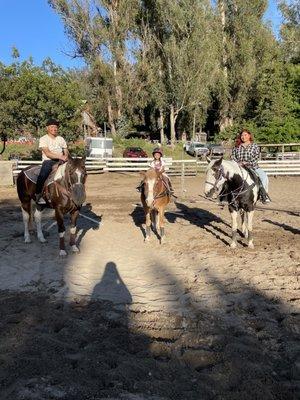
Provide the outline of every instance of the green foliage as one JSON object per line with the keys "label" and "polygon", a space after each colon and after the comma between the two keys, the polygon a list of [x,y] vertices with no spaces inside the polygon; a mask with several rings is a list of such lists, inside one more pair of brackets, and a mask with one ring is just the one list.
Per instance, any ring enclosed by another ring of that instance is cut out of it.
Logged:
{"label": "green foliage", "polygon": [[51,117],[57,118],[60,122],[60,133],[65,136],[68,141],[77,138],[80,132],[80,112],[81,98],[78,84],[68,74],[68,73],[57,67],[49,59],[44,62],[42,67],[35,67],[31,61],[17,62],[7,66],[0,63],[0,131],[3,131],[13,138],[19,136],[24,132],[28,132],[34,137],[38,137],[44,134],[44,128],[47,120]]}

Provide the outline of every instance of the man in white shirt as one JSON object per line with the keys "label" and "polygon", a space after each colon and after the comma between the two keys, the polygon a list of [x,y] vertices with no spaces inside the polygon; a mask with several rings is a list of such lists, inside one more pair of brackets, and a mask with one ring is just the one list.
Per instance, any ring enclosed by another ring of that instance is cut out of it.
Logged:
{"label": "man in white shirt", "polygon": [[68,154],[67,145],[64,139],[60,136],[58,136],[58,131],[59,123],[53,119],[49,119],[46,125],[47,134],[41,137],[39,141],[39,148],[42,152],[42,159],[43,161],[41,170],[37,180],[36,189],[36,200],[37,204],[46,204],[46,203],[42,196],[43,186],[51,171],[53,166],[60,161],[66,162],[68,158]]}

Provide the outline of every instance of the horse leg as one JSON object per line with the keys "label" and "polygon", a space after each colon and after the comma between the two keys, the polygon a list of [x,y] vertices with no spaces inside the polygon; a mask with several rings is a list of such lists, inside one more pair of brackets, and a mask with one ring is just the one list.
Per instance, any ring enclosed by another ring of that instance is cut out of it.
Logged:
{"label": "horse leg", "polygon": [[74,253],[79,252],[79,248],[77,247],[75,243],[76,235],[76,224],[79,213],[79,211],[77,210],[71,213],[71,219],[70,238],[70,245]]}
{"label": "horse leg", "polygon": [[31,219],[31,203],[29,199],[29,202],[23,203],[22,202],[21,210],[22,208],[22,212],[24,227],[24,239],[25,243],[31,243],[31,240],[29,230],[29,223]]}
{"label": "horse leg", "polygon": [[163,243],[165,239],[164,222],[164,207],[160,208],[158,216],[160,232],[160,241],[161,245]]}
{"label": "horse leg", "polygon": [[45,240],[42,230],[41,221],[42,211],[41,211],[36,208],[34,214],[34,218],[36,225],[37,231],[37,235],[38,239],[41,243],[45,243],[46,242],[46,238]]}
{"label": "horse leg", "polygon": [[59,237],[59,244],[60,250],[59,255],[62,256],[66,256],[67,254],[66,250],[65,249],[65,242],[64,238],[65,234],[65,228],[63,218],[63,214],[60,210],[56,208],[55,210],[55,214],[58,227]]}
{"label": "horse leg", "polygon": [[147,209],[145,213],[146,215],[146,234],[145,241],[149,241],[150,240],[151,224],[151,212],[149,208],[147,206]]}
{"label": "horse leg", "polygon": [[252,223],[253,219],[254,211],[250,211],[247,213],[248,227],[248,247],[252,249],[254,248],[252,232]]}
{"label": "horse leg", "polygon": [[237,216],[238,214],[236,210],[231,210],[230,213],[231,213],[232,225],[232,241],[230,245],[231,248],[235,249],[237,246]]}
{"label": "horse leg", "polygon": [[244,211],[241,212],[242,227],[242,231],[243,237],[248,238],[248,234],[247,217],[248,217],[246,212]]}

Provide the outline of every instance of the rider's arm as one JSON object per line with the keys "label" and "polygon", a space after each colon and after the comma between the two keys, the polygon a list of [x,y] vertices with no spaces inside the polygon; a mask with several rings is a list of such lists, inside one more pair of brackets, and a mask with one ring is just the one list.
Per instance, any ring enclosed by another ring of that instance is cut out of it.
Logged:
{"label": "rider's arm", "polygon": [[67,159],[66,155],[65,155],[58,153],[53,152],[49,150],[50,149],[46,147],[42,147],[41,149],[44,154],[50,159],[58,159],[64,161]]}
{"label": "rider's arm", "polygon": [[239,159],[238,161],[237,156],[236,152],[237,154],[236,149],[238,148],[234,147],[232,151],[231,158],[233,160],[237,162],[239,162]]}

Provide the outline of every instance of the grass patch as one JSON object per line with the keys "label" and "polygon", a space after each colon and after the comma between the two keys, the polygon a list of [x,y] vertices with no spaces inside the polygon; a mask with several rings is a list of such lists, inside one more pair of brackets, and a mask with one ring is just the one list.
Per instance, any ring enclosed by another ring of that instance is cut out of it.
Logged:
{"label": "grass patch", "polygon": [[[2,160],[14,159],[35,160],[41,160],[41,152],[38,148],[38,140],[34,143],[7,143],[6,148],[2,156]],[[136,139],[138,138],[126,139],[116,138],[113,142],[114,147],[113,156],[116,157],[122,157],[124,150],[128,147],[141,147],[148,155],[151,159],[153,149],[158,145],[143,139]],[[195,159],[183,151],[183,144],[178,142],[175,146],[165,145],[162,148],[165,157],[170,157],[174,159]],[[68,143],[69,150],[72,156],[83,156],[85,152],[84,141],[77,141]]]}

